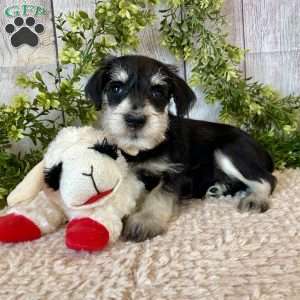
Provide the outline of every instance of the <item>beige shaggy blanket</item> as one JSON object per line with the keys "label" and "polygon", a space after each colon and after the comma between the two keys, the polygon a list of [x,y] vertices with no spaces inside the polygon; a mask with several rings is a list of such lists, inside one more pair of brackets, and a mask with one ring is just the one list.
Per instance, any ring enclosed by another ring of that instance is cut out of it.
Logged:
{"label": "beige shaggy blanket", "polygon": [[87,300],[126,299],[177,300],[224,299],[295,300],[300,298],[300,170],[288,170],[278,174],[279,184],[272,198],[273,202],[272,208],[264,214],[240,214],[235,208],[237,200],[229,197],[221,199],[209,199],[205,201],[197,201],[182,208],[180,216],[170,224],[170,230],[164,235],[142,243],[119,242],[101,253],[77,253],[66,248],[64,244],[64,230],[42,238],[37,241],[14,245],[0,245],[0,299],[54,300],[73,299]]}

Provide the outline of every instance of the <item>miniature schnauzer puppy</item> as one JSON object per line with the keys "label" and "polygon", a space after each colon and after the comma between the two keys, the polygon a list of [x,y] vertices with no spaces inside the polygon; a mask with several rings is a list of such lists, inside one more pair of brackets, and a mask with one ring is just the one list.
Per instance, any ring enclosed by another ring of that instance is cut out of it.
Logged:
{"label": "miniature schnauzer puppy", "polygon": [[[265,212],[269,207],[269,197],[276,185],[276,179],[272,174],[274,166],[270,155],[244,131],[229,125],[193,120],[184,118],[196,100],[194,92],[177,74],[174,67],[144,56],[134,55],[130,56],[112,57],[105,60],[102,65],[90,79],[86,87],[86,94],[94,103],[97,109],[101,111],[101,126],[111,141],[120,148],[132,168],[143,182],[148,193],[139,210],[125,220],[124,231],[125,238],[137,241],[142,241],[165,232],[178,203],[183,199],[202,198],[207,195],[214,196],[242,194],[238,207],[242,211],[250,211]],[[177,115],[170,113],[169,106],[174,101]]]}

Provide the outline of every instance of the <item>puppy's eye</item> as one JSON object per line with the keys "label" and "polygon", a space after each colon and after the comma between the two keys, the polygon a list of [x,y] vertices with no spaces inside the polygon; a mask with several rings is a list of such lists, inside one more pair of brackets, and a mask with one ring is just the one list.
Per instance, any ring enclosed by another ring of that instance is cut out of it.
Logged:
{"label": "puppy's eye", "polygon": [[160,98],[164,96],[165,92],[162,86],[156,85],[157,86],[152,86],[151,89],[151,96],[154,98]]}
{"label": "puppy's eye", "polygon": [[115,82],[110,85],[110,90],[113,95],[117,96],[121,95],[124,91],[124,84],[120,82]]}

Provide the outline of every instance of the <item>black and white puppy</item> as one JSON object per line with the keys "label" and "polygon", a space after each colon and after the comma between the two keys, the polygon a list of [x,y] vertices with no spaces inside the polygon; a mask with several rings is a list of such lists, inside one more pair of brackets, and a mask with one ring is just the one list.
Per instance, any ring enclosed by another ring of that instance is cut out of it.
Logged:
{"label": "black and white puppy", "polygon": [[[206,195],[233,195],[243,190],[245,195],[241,199],[238,207],[242,211],[252,211],[265,212],[269,207],[269,197],[276,184],[276,178],[272,175],[273,163],[270,155],[246,133],[239,129],[228,125],[192,120],[183,118],[188,112],[195,101],[195,95],[183,79],[179,78],[173,67],[144,56],[124,56],[120,57],[112,57],[104,61],[103,65],[91,78],[86,87],[87,96],[93,101],[98,109],[102,110],[101,119],[102,128],[114,143],[123,150],[125,157],[143,181],[149,192],[140,210],[126,219],[124,234],[126,238],[139,241],[158,235],[166,230],[168,222],[181,199],[192,198],[202,198]],[[169,106],[172,99],[176,105],[177,116],[172,115],[169,111]]]}

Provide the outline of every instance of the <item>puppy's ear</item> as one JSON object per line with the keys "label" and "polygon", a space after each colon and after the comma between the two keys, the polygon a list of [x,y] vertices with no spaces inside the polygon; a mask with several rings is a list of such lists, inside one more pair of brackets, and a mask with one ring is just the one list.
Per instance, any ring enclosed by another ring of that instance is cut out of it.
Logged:
{"label": "puppy's ear", "polygon": [[60,162],[60,163],[44,171],[44,180],[47,185],[55,191],[57,191],[58,190],[60,186],[60,182],[62,171],[62,162]]}
{"label": "puppy's ear", "polygon": [[196,100],[196,96],[192,89],[191,89],[185,81],[176,74],[178,69],[174,66],[167,65],[168,72],[169,74],[169,78],[171,82],[172,89],[172,93],[176,107],[177,115],[182,117],[183,116],[187,114],[194,104]]}
{"label": "puppy's ear", "polygon": [[89,80],[85,88],[85,91],[86,97],[90,99],[95,105],[97,110],[100,110],[102,106],[102,95],[108,75],[108,70],[112,61],[117,57],[113,56],[107,56],[102,62],[100,67],[92,76]]}

